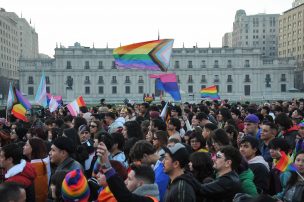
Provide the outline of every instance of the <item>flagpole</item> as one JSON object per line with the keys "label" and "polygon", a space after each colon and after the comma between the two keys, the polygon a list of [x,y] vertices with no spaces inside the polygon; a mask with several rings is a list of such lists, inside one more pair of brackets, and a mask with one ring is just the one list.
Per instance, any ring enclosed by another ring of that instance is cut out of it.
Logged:
{"label": "flagpole", "polygon": [[295,171],[302,180],[304,181],[304,177],[297,171]]}

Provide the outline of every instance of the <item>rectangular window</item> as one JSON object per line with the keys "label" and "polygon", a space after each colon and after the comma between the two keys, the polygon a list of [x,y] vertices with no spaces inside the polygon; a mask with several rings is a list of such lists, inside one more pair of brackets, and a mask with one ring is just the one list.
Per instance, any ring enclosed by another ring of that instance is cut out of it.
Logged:
{"label": "rectangular window", "polygon": [[32,87],[28,87],[28,95],[34,95],[34,88]]}
{"label": "rectangular window", "polygon": [[245,75],[245,82],[251,82],[250,77],[250,75]]}
{"label": "rectangular window", "polygon": [[117,94],[117,86],[112,86],[112,94]]}
{"label": "rectangular window", "polygon": [[244,92],[245,96],[250,96],[250,85],[245,85],[244,88]]}
{"label": "rectangular window", "polygon": [[232,68],[232,62],[233,61],[229,60],[227,62],[227,68]]}
{"label": "rectangular window", "polygon": [[204,60],[202,60],[201,68],[206,68],[206,61]]}
{"label": "rectangular window", "polygon": [[232,82],[232,75],[228,75],[227,78],[227,82]]}
{"label": "rectangular window", "polygon": [[46,86],[46,92],[49,93],[50,93],[50,86]]}
{"label": "rectangular window", "polygon": [[85,94],[88,94],[86,95],[90,94],[90,88],[91,87],[87,86],[85,88]]}
{"label": "rectangular window", "polygon": [[201,80],[202,83],[207,82],[206,79],[206,75],[202,75]]}
{"label": "rectangular window", "polygon": [[103,76],[99,76],[98,83],[100,84],[104,84]]}
{"label": "rectangular window", "polygon": [[193,83],[193,80],[192,75],[189,75],[188,78],[188,83]]}
{"label": "rectangular window", "polygon": [[219,68],[219,64],[218,60],[215,60],[214,63],[214,68]]}
{"label": "rectangular window", "polygon": [[34,77],[30,76],[28,78],[28,84],[34,84],[33,78]]}
{"label": "rectangular window", "polygon": [[219,85],[215,85],[217,89],[218,92],[220,92],[220,86]]}
{"label": "rectangular window", "polygon": [[179,61],[175,61],[174,66],[174,68],[178,69],[179,67]]}
{"label": "rectangular window", "polygon": [[250,67],[250,61],[249,60],[245,60],[245,64],[244,67]]}
{"label": "rectangular window", "polygon": [[193,93],[193,87],[194,86],[190,85],[188,87],[188,93]]}
{"label": "rectangular window", "polygon": [[176,75],[177,82],[180,83],[181,82],[180,79],[179,75]]}
{"label": "rectangular window", "polygon": [[145,91],[144,90],[143,86],[138,86],[138,93],[141,94]]}
{"label": "rectangular window", "polygon": [[89,69],[90,68],[89,61],[85,61],[85,69]]}
{"label": "rectangular window", "polygon": [[125,92],[126,94],[130,94],[130,86],[125,86]]}
{"label": "rectangular window", "polygon": [[45,77],[46,83],[46,84],[50,84],[50,81],[49,76],[47,76]]}
{"label": "rectangular window", "polygon": [[227,93],[232,93],[232,85],[227,85]]}
{"label": "rectangular window", "polygon": [[66,69],[72,69],[71,62],[72,61],[67,61],[66,65]]}
{"label": "rectangular window", "polygon": [[281,74],[281,81],[284,82],[286,81],[286,74]]}
{"label": "rectangular window", "polygon": [[85,76],[85,82],[83,83],[87,84],[90,84],[90,77],[89,76]]}
{"label": "rectangular window", "polygon": [[192,61],[188,61],[188,68],[193,68]]}
{"label": "rectangular window", "polygon": [[130,76],[126,76],[125,79],[125,83],[131,83],[130,78]]}
{"label": "rectangular window", "polygon": [[281,92],[286,92],[286,84],[281,84]]}
{"label": "rectangular window", "polygon": [[111,67],[112,69],[116,69],[116,65],[115,61],[112,61],[112,66]]}
{"label": "rectangular window", "polygon": [[219,82],[219,77],[220,76],[216,75],[214,77],[214,82]]}
{"label": "rectangular window", "polygon": [[104,92],[104,87],[103,86],[99,86],[99,94],[103,94]]}
{"label": "rectangular window", "polygon": [[201,89],[207,88],[206,87],[206,85],[201,85]]}
{"label": "rectangular window", "polygon": [[112,82],[112,84],[116,84],[117,82],[116,76],[112,76],[111,84]]}
{"label": "rectangular window", "polygon": [[144,83],[143,76],[139,76],[138,83]]}
{"label": "rectangular window", "polygon": [[103,61],[99,61],[98,65],[98,69],[103,69]]}

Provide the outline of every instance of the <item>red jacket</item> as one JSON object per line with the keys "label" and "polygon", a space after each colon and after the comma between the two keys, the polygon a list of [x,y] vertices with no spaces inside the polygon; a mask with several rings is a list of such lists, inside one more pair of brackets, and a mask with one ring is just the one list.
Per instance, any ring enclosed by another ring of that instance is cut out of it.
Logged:
{"label": "red jacket", "polygon": [[[15,182],[21,184],[26,187],[28,187],[33,184],[34,180],[36,177],[36,173],[34,169],[30,163],[26,162],[25,166],[24,166],[22,171],[21,172],[15,171],[19,173],[7,177],[8,172],[6,175],[6,178],[7,176],[6,182]],[[22,160],[20,164],[17,165],[21,165],[23,160]],[[14,166],[13,168],[10,169],[14,169]]]}

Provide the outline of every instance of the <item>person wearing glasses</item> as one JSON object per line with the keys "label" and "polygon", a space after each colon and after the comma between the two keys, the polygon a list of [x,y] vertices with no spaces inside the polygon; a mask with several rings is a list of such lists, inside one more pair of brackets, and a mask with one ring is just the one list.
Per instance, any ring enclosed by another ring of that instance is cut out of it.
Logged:
{"label": "person wearing glasses", "polygon": [[105,132],[101,126],[101,122],[97,120],[93,121],[91,121],[89,125],[90,132],[91,136],[91,139],[95,139],[94,138],[100,131]]}
{"label": "person wearing glasses", "polygon": [[203,198],[209,200],[227,201],[232,201],[235,194],[241,192],[241,185],[239,177],[235,171],[241,162],[242,157],[239,151],[231,145],[223,147],[218,151],[213,159],[214,164],[213,167],[216,172],[216,176],[217,176],[215,180],[211,182],[203,184],[196,184],[197,189],[196,192]]}

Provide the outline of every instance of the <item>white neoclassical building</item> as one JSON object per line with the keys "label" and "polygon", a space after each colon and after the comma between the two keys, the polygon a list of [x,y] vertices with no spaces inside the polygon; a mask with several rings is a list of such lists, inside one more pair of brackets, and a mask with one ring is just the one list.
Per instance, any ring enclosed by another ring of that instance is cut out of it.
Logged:
{"label": "white neoclassical building", "polygon": [[[289,58],[273,59],[263,57],[260,49],[248,48],[174,48],[172,52],[170,67],[168,72],[174,72],[177,76],[183,101],[200,101],[200,89],[206,87],[217,84],[220,95],[223,99],[238,100],[256,100],[279,99],[289,99],[291,95],[287,92],[294,87],[294,77],[295,61]],[[136,70],[125,70],[117,69],[115,65],[112,53],[113,49],[107,48],[96,48],[84,47],[75,42],[74,46],[56,48],[54,58],[34,59],[20,59],[20,86],[23,93],[25,93],[30,100],[34,100],[35,94],[39,84],[42,71],[45,72],[47,84],[47,91],[55,95],[62,95],[65,101],[71,101],[82,94],[86,102],[91,103],[98,103],[101,98],[105,98],[109,102],[122,102],[125,98],[142,103],[143,93],[156,94],[160,93],[155,90],[155,81],[149,78],[149,74],[162,72],[155,72]],[[170,96],[167,94],[165,99],[170,100]]]}

